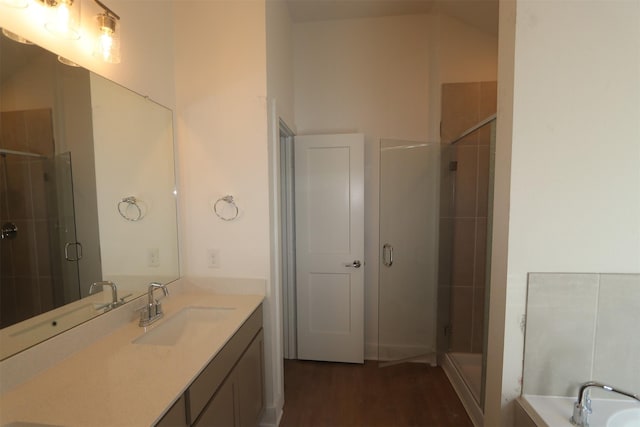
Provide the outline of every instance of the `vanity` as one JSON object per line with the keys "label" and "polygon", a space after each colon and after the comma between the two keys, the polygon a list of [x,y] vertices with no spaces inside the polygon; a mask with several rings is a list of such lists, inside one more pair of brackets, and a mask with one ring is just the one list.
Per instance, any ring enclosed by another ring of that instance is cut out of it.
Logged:
{"label": "vanity", "polygon": [[[0,35],[1,85],[0,104],[0,160],[5,188],[13,197],[0,197],[0,224],[2,228],[2,253],[0,315],[0,426],[256,426],[264,409],[264,348],[262,327],[264,279],[180,278],[174,147],[173,112],[144,95],[140,95],[33,44],[25,44],[25,38],[4,28]],[[170,294],[162,300],[164,317],[139,323],[141,307],[149,307],[146,293],[150,283],[169,284]],[[22,11],[3,8],[1,22],[13,23]]]}
{"label": "vanity", "polygon": [[193,286],[185,278],[169,285],[170,295],[162,300],[165,316],[148,327],[140,327],[136,310],[146,302],[144,298],[114,310],[113,317],[121,310],[127,314],[115,328],[86,347],[72,353],[42,372],[8,390],[0,398],[0,425],[113,426],[253,426],[258,425],[264,406],[264,359],[262,321],[262,295],[223,295]]}

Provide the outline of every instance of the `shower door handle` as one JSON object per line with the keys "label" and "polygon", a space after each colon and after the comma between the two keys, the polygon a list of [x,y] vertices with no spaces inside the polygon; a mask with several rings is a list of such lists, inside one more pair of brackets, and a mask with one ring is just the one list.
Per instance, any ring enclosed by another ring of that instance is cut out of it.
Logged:
{"label": "shower door handle", "polygon": [[[76,262],[82,259],[82,246],[80,242],[67,242],[64,247],[64,252],[65,258],[67,261]],[[75,246],[76,248],[76,257],[74,258],[69,255],[69,247],[71,246]]]}
{"label": "shower door handle", "polygon": [[1,230],[1,238],[2,240],[7,239],[15,239],[17,235],[18,229],[18,227],[14,224],[10,222],[6,222],[8,223],[3,224]]}
{"label": "shower door handle", "polygon": [[393,246],[387,243],[386,242],[383,246],[383,251],[382,256],[383,264],[388,267],[391,267],[393,264]]}

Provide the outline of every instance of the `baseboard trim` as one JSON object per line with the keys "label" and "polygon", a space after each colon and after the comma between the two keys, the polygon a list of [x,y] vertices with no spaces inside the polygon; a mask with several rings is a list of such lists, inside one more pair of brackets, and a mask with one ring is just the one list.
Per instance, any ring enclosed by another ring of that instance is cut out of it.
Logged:
{"label": "baseboard trim", "polygon": [[367,343],[365,347],[365,360],[376,360],[380,362],[393,362],[414,361],[428,363],[433,366],[437,366],[437,363],[434,348],[425,346],[399,345],[379,345],[376,343]]}
{"label": "baseboard trim", "polygon": [[282,408],[270,407],[266,407],[259,425],[262,427],[278,427],[280,423],[281,419],[283,415],[283,411]]}
{"label": "baseboard trim", "polygon": [[442,360],[442,367],[451,384],[462,403],[467,413],[475,427],[483,427],[484,423],[484,417],[483,413],[464,380],[450,359],[448,354],[445,354]]}

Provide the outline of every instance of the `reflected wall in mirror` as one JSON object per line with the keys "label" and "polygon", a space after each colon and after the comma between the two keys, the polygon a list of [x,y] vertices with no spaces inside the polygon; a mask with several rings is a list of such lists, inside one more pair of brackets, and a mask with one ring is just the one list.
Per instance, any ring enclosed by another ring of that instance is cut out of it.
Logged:
{"label": "reflected wall in mirror", "polygon": [[79,67],[70,67],[59,62],[56,55],[37,46],[21,44],[0,36],[0,224],[2,228],[0,286],[0,360],[111,309],[112,290],[96,287],[90,296],[91,283],[108,280],[117,284],[118,297],[128,301],[144,292],[151,281],[166,283],[179,277],[172,115],[170,110],[144,97]]}

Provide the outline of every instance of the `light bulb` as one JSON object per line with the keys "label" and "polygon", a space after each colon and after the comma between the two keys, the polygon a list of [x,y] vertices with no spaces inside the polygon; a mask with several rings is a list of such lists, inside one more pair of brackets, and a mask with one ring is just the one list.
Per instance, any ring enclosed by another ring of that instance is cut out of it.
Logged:
{"label": "light bulb", "polygon": [[105,31],[101,34],[99,38],[100,48],[101,55],[103,59],[108,62],[112,56],[111,50],[113,45],[113,40],[112,36],[110,32]]}
{"label": "light bulb", "polygon": [[69,28],[70,14],[69,7],[66,2],[61,2],[56,9],[56,18],[57,24],[60,28],[65,29]]}
{"label": "light bulb", "polygon": [[73,0],[58,0],[50,3],[52,8],[50,17],[45,26],[49,31],[61,37],[68,39],[80,39],[80,34],[77,28],[79,17],[79,1],[75,6]]}
{"label": "light bulb", "polygon": [[117,23],[117,17],[106,12],[101,14],[97,15],[97,19],[99,32],[94,51],[95,56],[100,57],[103,61],[111,63],[120,63],[120,47],[119,32],[120,30]]}

